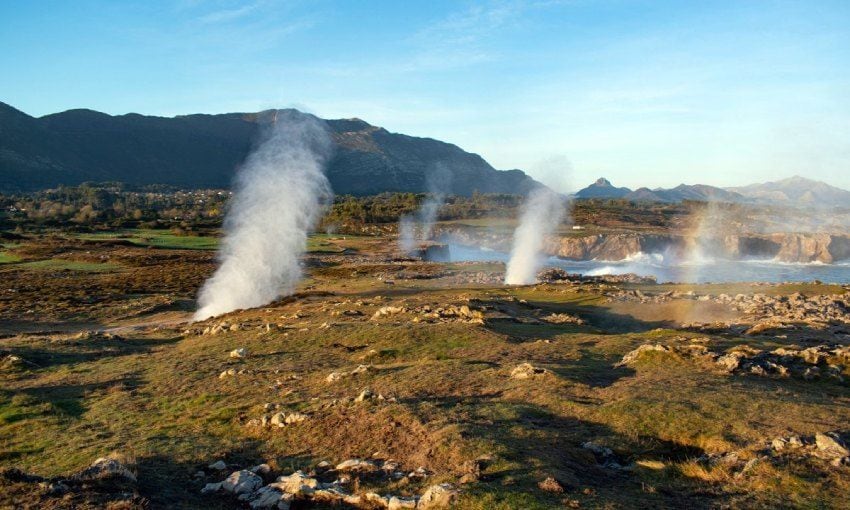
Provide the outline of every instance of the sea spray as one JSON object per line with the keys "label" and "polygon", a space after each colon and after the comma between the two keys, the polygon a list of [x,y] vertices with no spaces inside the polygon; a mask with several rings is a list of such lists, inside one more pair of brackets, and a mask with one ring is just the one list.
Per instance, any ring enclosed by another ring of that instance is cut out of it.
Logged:
{"label": "sea spray", "polygon": [[261,306],[283,295],[291,294],[301,277],[300,256],[305,252],[308,232],[314,227],[331,195],[330,186],[323,170],[331,152],[331,140],[324,122],[312,116],[292,110],[274,112],[275,117],[264,139],[248,157],[237,174],[234,193],[224,224],[225,233],[218,256],[220,266],[201,288],[198,299],[199,307],[193,319],[200,320],[234,310]]}
{"label": "sea spray", "polygon": [[524,202],[519,224],[515,230],[513,238],[513,245],[505,276],[505,283],[511,285],[535,284],[537,272],[541,267],[545,258],[542,254],[543,244],[546,236],[554,232],[564,217],[566,213],[562,198],[556,193],[545,187],[540,187],[531,191]]}

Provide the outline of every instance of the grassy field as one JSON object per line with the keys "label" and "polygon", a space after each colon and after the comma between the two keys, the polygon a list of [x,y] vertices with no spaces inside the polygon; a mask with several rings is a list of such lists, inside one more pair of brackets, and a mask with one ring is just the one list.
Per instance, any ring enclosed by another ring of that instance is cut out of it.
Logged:
{"label": "grassy field", "polygon": [[[736,452],[745,461],[759,456],[774,437],[846,429],[850,419],[850,387],[844,382],[727,374],[668,353],[650,353],[631,366],[614,367],[625,354],[644,343],[678,345],[702,337],[712,349],[771,348],[792,342],[778,337],[696,333],[676,327],[672,308],[606,302],[600,286],[545,285],[509,288],[498,285],[449,285],[441,279],[400,279],[390,286],[384,276],[400,269],[376,256],[374,262],[353,261],[346,257],[383,253],[387,240],[323,235],[310,238],[311,255],[321,259],[295,297],[197,324],[187,324],[197,286],[213,270],[212,253],[196,238],[186,246],[183,236],[157,237],[161,250],[144,249],[143,232],[119,233],[140,246],[118,247],[44,243],[43,251],[107,262],[82,262],[56,258],[8,265],[2,274],[20,308],[0,309],[1,350],[27,360],[28,365],[4,366],[0,374],[0,466],[48,476],[67,476],[114,450],[134,459],[139,492],[155,508],[235,508],[235,500],[199,493],[204,484],[224,478],[205,466],[220,459],[237,468],[268,462],[274,475],[376,454],[397,460],[407,472],[423,466],[431,473],[426,481],[407,480],[376,485],[364,479],[360,489],[415,496],[433,482],[451,482],[462,487],[459,509],[640,508],[843,508],[850,488],[850,469],[807,458],[761,460],[748,469],[697,460],[704,455]],[[36,308],[39,292],[54,296],[71,317],[100,323],[100,327],[57,333],[50,308]],[[305,422],[274,429],[250,426],[269,402],[310,416]],[[765,288],[738,286],[687,287],[702,292],[839,293],[844,288],[815,285]],[[485,310],[484,323],[453,320],[428,321],[422,309],[464,305]],[[500,266],[409,264],[407,271],[489,271]],[[584,445],[588,442],[611,449],[622,469],[608,467]],[[527,379],[511,378],[512,369],[525,361],[547,372]],[[583,318],[584,324],[551,324],[539,319],[555,312]],[[483,468],[478,478],[460,485],[466,464],[477,459]],[[46,508],[62,506],[34,489],[24,494]],[[330,372],[348,373],[362,363],[372,369],[327,383]],[[558,480],[564,492],[546,492],[537,485],[549,476]],[[387,398],[354,403],[353,398],[366,388]],[[13,485],[0,498],[0,507],[9,503],[21,486]],[[372,319],[385,306],[403,307],[406,311]],[[71,269],[65,279],[44,277],[47,270]],[[242,346],[248,357],[234,360],[227,353]],[[224,323],[229,326],[216,334],[204,334],[204,329]],[[80,287],[98,304],[79,300]],[[231,368],[244,372],[221,378],[220,373]],[[657,285],[643,290],[672,290]]]}
{"label": "grassy field", "polygon": [[20,257],[6,251],[0,251],[0,264],[4,264],[13,263],[20,261]]}
{"label": "grassy field", "polygon": [[195,235],[178,235],[169,230],[133,229],[129,229],[115,232],[91,233],[77,235],[79,239],[94,240],[125,240],[137,245],[168,249],[215,250],[218,246],[218,237]]}

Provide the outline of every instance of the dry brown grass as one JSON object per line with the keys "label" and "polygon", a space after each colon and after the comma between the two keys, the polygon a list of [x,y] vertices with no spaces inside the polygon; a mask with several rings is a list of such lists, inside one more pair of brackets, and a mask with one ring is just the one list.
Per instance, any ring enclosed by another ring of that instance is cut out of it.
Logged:
{"label": "dry brown grass", "polygon": [[[740,450],[747,459],[774,436],[845,428],[850,419],[850,393],[846,384],[726,375],[674,356],[648,356],[632,367],[614,368],[614,362],[639,345],[702,335],[676,330],[674,312],[663,307],[634,312],[606,304],[597,287],[451,288],[439,280],[398,280],[390,287],[375,277],[404,267],[433,272],[435,265],[394,265],[368,253],[378,241],[355,239],[351,247],[338,240],[333,245],[358,250],[353,255],[323,254],[300,294],[259,309],[236,312],[192,327],[168,322],[188,315],[180,307],[211,267],[209,255],[128,247],[102,249],[121,265],[138,256],[145,268],[129,270],[135,279],[119,287],[123,273],[71,274],[52,279],[34,271],[4,268],[7,284],[19,290],[13,310],[3,310],[3,348],[38,364],[38,368],[0,373],[0,467],[17,467],[46,476],[66,476],[112,450],[134,457],[140,492],[155,507],[227,506],[229,501],[199,495],[199,488],[219,475],[193,479],[194,472],[219,458],[244,468],[266,460],[278,472],[375,454],[396,459],[410,471],[422,465],[434,473],[429,481],[458,481],[468,460],[487,457],[480,481],[467,486],[458,508],[774,508],[781,500],[796,508],[839,508],[850,485],[848,468],[831,468],[824,462],[763,462],[741,477],[725,465],[710,466],[696,460],[701,454]],[[413,312],[370,320],[377,308],[388,305],[412,308],[469,304],[490,307],[485,325],[461,322],[413,323]],[[275,430],[245,426],[263,413],[267,401],[311,416],[302,423]],[[87,336],[43,330],[75,327],[70,321],[141,327],[118,330],[119,337]],[[589,441],[611,448],[628,470],[607,469],[582,444]],[[588,321],[584,326],[544,324],[535,318],[553,312],[577,315]],[[780,339],[748,339],[712,335],[711,345],[726,348],[743,343],[775,345]],[[510,379],[511,369],[523,361],[546,369],[548,374],[524,380]],[[362,363],[372,363],[375,370],[329,383],[324,379],[333,371],[349,371]],[[200,336],[204,326],[223,321],[245,325],[240,330]],[[177,304],[126,319],[149,300],[163,298]],[[422,483],[373,487],[403,495],[421,492]],[[538,483],[550,476],[564,484],[564,495],[539,490]],[[389,400],[345,403],[366,387]],[[74,298],[74,284],[104,298],[94,305]],[[234,361],[227,353],[244,346],[250,356]],[[218,375],[229,367],[248,372],[220,380]],[[528,305],[505,300],[506,296],[527,299]],[[39,307],[39,314],[22,314],[29,307]],[[363,315],[343,315],[342,310],[359,310]]]}

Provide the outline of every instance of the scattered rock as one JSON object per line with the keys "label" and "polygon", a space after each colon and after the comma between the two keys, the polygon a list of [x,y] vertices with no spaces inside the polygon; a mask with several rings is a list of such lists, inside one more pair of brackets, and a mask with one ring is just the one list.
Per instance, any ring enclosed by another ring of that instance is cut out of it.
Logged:
{"label": "scattered rock", "polygon": [[670,352],[671,348],[658,344],[644,344],[626,354],[620,361],[613,366],[617,367],[621,367],[633,364],[645,353],[650,352]]}
{"label": "scattered rock", "polygon": [[326,377],[325,380],[326,382],[331,383],[338,381],[347,376],[355,376],[375,371],[375,367],[372,365],[365,365],[361,364],[347,373],[343,372],[333,372]]}
{"label": "scattered rock", "polygon": [[308,477],[301,471],[297,471],[291,475],[278,477],[277,482],[275,486],[279,488],[286,493],[296,495],[308,495],[313,493],[319,486],[319,482],[314,478]]}
{"label": "scattered rock", "polygon": [[222,489],[222,482],[217,482],[213,483],[207,483],[201,490],[201,494],[210,494],[218,492]]}
{"label": "scattered rock", "polygon": [[546,492],[555,493],[564,493],[564,488],[554,477],[548,477],[542,481],[538,483],[538,487],[542,490]]}
{"label": "scattered rock", "polygon": [[247,357],[247,352],[246,348],[242,347],[240,347],[230,352],[230,358],[243,358]]}
{"label": "scattered rock", "polygon": [[526,379],[541,375],[548,373],[546,369],[534,367],[534,366],[526,362],[521,364],[514,368],[511,372],[510,377],[514,379]]}
{"label": "scattered rock", "polygon": [[377,310],[372,317],[372,321],[373,320],[386,316],[389,316],[408,312],[405,307],[384,306]]}
{"label": "scattered rock", "polygon": [[28,367],[33,368],[39,368],[38,365],[23,358],[17,355],[9,353],[4,354],[0,352],[0,369],[13,371],[16,370],[20,370]]}
{"label": "scattered rock", "polygon": [[270,419],[261,421],[261,425],[267,425],[279,427],[281,428],[293,424],[300,423],[308,419],[310,417],[306,414],[295,412],[291,413],[279,412],[272,415]]}
{"label": "scattered rock", "polygon": [[542,318],[543,321],[553,324],[569,324],[582,325],[586,322],[580,318],[568,314],[562,313],[554,313]]}
{"label": "scattered rock", "polygon": [[209,465],[208,468],[213,470],[222,471],[227,469],[227,466],[225,462],[221,460],[219,460]]}
{"label": "scattered rock", "polygon": [[395,496],[390,496],[387,505],[387,510],[416,509],[418,504],[418,498],[403,498]]}
{"label": "scattered rock", "polygon": [[459,491],[450,484],[445,483],[438,485],[434,485],[428,488],[423,494],[418,503],[417,510],[425,510],[442,508],[446,508],[456,502],[459,495]]}
{"label": "scattered rock", "polygon": [[840,382],[844,380],[842,367],[850,365],[845,356],[850,356],[850,347],[823,344],[803,349],[791,347],[783,347],[771,351],[754,349],[747,346],[738,346],[732,351],[722,354],[710,351],[704,343],[709,343],[709,339],[695,339],[680,338],[672,340],[684,340],[692,343],[680,345],[645,344],[626,354],[614,367],[634,364],[645,352],[663,352],[673,354],[683,359],[699,361],[730,374],[749,374],[761,376],[784,377],[796,376],[807,381],[825,377]]}
{"label": "scattered rock", "polygon": [[591,441],[588,441],[582,444],[582,448],[586,449],[593,453],[597,460],[604,468],[615,469],[622,469],[623,466],[617,457],[611,449],[600,445]]}
{"label": "scattered rock", "polygon": [[840,458],[850,456],[850,451],[838,435],[834,433],[821,433],[819,432],[815,434],[815,444],[820,453],[831,458]]}
{"label": "scattered rock", "polygon": [[72,477],[77,480],[96,480],[120,478],[132,482],[136,482],[136,476],[122,463],[114,458],[105,457],[99,458],[93,462],[91,466]]}
{"label": "scattered rock", "polygon": [[249,504],[250,508],[257,510],[266,509],[289,510],[294,497],[292,494],[285,493],[270,484],[257,490]]}
{"label": "scattered rock", "polygon": [[369,389],[365,389],[355,398],[355,402],[361,402],[375,398],[375,394]]}
{"label": "scattered rock", "polygon": [[378,469],[377,465],[372,461],[357,459],[350,459],[336,465],[335,469],[339,471],[364,472],[370,472]]}
{"label": "scattered rock", "polygon": [[242,470],[231,473],[221,484],[221,489],[234,495],[249,494],[258,490],[263,484],[262,478],[256,474],[248,470]]}

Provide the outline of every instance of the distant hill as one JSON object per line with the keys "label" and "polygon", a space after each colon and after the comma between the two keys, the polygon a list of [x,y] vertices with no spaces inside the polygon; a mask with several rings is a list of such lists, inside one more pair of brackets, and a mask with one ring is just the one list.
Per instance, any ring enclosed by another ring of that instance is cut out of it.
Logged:
{"label": "distant hill", "polygon": [[768,203],[778,205],[812,207],[850,207],[850,192],[822,182],[795,176],[784,180],[739,187],[722,188],[700,184],[692,185],[683,184],[671,189],[658,188],[654,189],[643,187],[633,191],[626,187],[618,188],[605,178],[601,178],[589,186],[576,193],[575,197],[579,199],[601,198],[651,202],[680,202],[684,200],[744,203]]}
{"label": "distant hill", "polygon": [[579,199],[604,198],[609,199],[624,199],[634,201],[661,202],[680,202],[684,200],[709,201],[710,200],[732,202],[746,201],[746,198],[739,194],[716,187],[705,185],[687,185],[683,184],[671,189],[658,188],[653,190],[643,187],[633,191],[625,187],[615,187],[611,182],[604,178],[600,178],[592,184],[576,193],[575,197]]}
{"label": "distant hill", "polygon": [[638,201],[651,200],[662,202],[680,202],[684,200],[705,201],[734,202],[745,202],[746,198],[739,194],[716,187],[705,185],[688,185],[683,184],[671,189],[658,189],[650,191],[645,188],[642,188],[625,196],[626,199]]}
{"label": "distant hill", "polygon": [[727,189],[742,195],[752,200],[783,205],[795,205],[825,207],[850,207],[850,192],[834,187],[823,182],[796,176],[782,180]]}
{"label": "distant hill", "polygon": [[[274,112],[184,115],[170,118],[130,114],[114,116],[90,110],[80,109],[35,118],[0,102],[0,192],[27,191],[92,181],[121,181],[132,185],[163,184],[186,188],[226,188],[231,184],[234,173],[250,151],[263,127],[271,121]],[[466,152],[454,145],[436,140],[393,133],[359,119],[327,120],[337,149],[326,173],[336,194],[364,195],[391,191],[427,192],[435,174],[444,184],[446,193],[468,195],[476,191],[487,193],[524,193],[539,184],[520,170],[498,171],[478,155]]]}
{"label": "distant hill", "polygon": [[625,187],[621,188],[614,187],[606,178],[602,177],[589,186],[579,191],[575,195],[575,197],[580,199],[603,198],[621,198],[630,193],[630,189]]}

